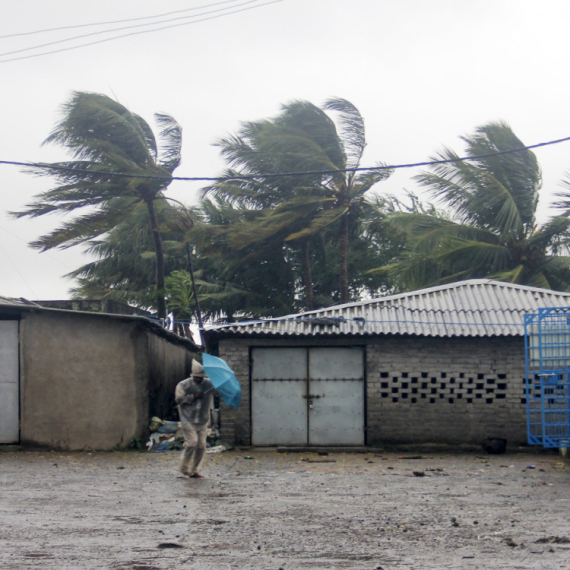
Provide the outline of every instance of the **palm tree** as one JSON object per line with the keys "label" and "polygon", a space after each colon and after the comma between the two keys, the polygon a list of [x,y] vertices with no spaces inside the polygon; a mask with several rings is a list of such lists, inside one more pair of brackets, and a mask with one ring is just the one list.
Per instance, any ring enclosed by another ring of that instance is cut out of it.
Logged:
{"label": "palm tree", "polygon": [[199,210],[195,215],[195,225],[188,234],[197,252],[195,266],[202,274],[202,279],[215,284],[220,288],[217,295],[212,295],[213,291],[199,288],[200,302],[205,312],[212,318],[232,321],[236,318],[246,318],[287,314],[295,311],[295,282],[291,259],[293,253],[271,240],[235,249],[230,243],[234,228],[251,219],[253,212],[249,209],[236,207],[221,197],[213,199],[203,199]]}
{"label": "palm tree", "polygon": [[[55,188],[40,194],[23,211],[12,213],[16,217],[36,217],[51,213],[67,213],[82,209],[88,210],[31,243],[32,247],[45,251],[56,247],[65,248],[84,243],[110,231],[134,213],[140,204],[145,205],[152,234],[156,258],[155,269],[155,293],[158,318],[166,318],[166,306],[164,296],[164,254],[155,205],[155,200],[164,198],[164,191],[170,183],[173,171],[180,165],[181,157],[182,129],[170,115],[155,114],[160,131],[160,149],[152,129],[144,120],[113,99],[101,94],[85,92],[75,92],[70,100],[63,106],[61,119],[44,144],[54,144],[65,147],[75,160],[47,165],[34,171],[37,175],[54,177],[58,184]],[[117,172],[127,176],[110,174]]]}
{"label": "palm tree", "polygon": [[[86,252],[95,259],[66,275],[69,279],[73,279],[75,284],[71,291],[73,298],[107,298],[125,302],[146,309],[152,309],[156,304],[156,290],[155,279],[156,257],[152,232],[148,220],[147,206],[141,202],[131,215],[101,237],[87,242]],[[154,202],[156,210],[163,251],[165,275],[187,268],[187,248],[186,237],[189,229],[188,212],[162,199]]]}
{"label": "palm tree", "polygon": [[[326,102],[322,109],[306,101],[296,101],[284,106],[280,115],[273,119],[244,124],[239,134],[220,141],[222,154],[232,168],[225,175],[255,175],[255,179],[231,183],[217,184],[204,190],[205,194],[212,193],[253,209],[255,214],[249,222],[235,227],[229,241],[236,249],[275,238],[280,243],[296,244],[300,253],[307,310],[312,308],[311,240],[326,230],[334,229],[338,252],[339,302],[347,302],[349,298],[348,262],[351,232],[358,223],[366,206],[365,194],[378,182],[390,176],[389,170],[377,170],[364,174],[357,172],[366,145],[364,123],[361,115],[353,104],[337,97]],[[275,174],[306,172],[306,174],[282,177],[271,176]],[[338,114],[338,128],[333,119],[325,111]]]}
{"label": "palm tree", "polygon": [[536,213],[541,185],[541,172],[535,155],[529,150],[507,152],[525,147],[505,122],[493,122],[477,128],[474,135],[463,137],[471,161],[461,161],[455,152],[446,149],[434,159],[454,162],[434,165],[430,170],[415,177],[432,197],[446,208],[444,215],[432,212],[395,214],[390,220],[394,227],[406,233],[409,241],[406,255],[399,261],[383,269],[396,278],[403,289],[411,289],[465,279],[486,277],[514,283],[566,291],[570,286],[570,258],[565,256],[570,235],[570,221],[563,216],[554,217],[541,226],[537,224]]}

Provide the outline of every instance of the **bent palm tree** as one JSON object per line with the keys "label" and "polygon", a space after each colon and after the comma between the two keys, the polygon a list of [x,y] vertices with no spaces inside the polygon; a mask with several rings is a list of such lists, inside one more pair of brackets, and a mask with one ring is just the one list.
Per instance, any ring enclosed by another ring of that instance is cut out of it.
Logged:
{"label": "bent palm tree", "polygon": [[465,279],[486,277],[521,284],[553,289],[566,290],[570,287],[570,258],[559,253],[567,253],[567,245],[570,234],[570,220],[560,216],[552,218],[541,227],[537,226],[536,213],[541,183],[541,172],[535,155],[527,150],[503,154],[498,153],[524,147],[507,124],[499,122],[481,126],[472,136],[462,137],[467,146],[467,156],[474,157],[473,161],[459,161],[459,155],[446,148],[435,160],[455,160],[451,163],[434,165],[431,172],[423,173],[416,177],[420,184],[428,190],[429,194],[447,208],[446,216],[425,214],[399,214],[392,216],[391,223],[399,229],[405,231],[409,240],[407,253],[402,260],[384,269],[397,279],[404,290]]}
{"label": "bent palm tree", "polygon": [[[164,255],[154,200],[164,198],[163,192],[169,185],[173,171],[180,165],[181,155],[182,129],[173,118],[165,114],[155,114],[162,144],[160,148],[150,127],[143,119],[119,103],[104,95],[77,91],[63,107],[63,117],[43,144],[55,144],[65,147],[76,160],[45,165],[54,169],[36,169],[35,174],[52,176],[57,180],[58,186],[35,197],[35,201],[27,206],[24,211],[12,213],[16,217],[36,217],[51,213],[67,213],[82,209],[89,210],[31,243],[32,247],[45,251],[56,247],[65,248],[85,242],[110,231],[134,213],[141,202],[146,206],[156,254],[155,275],[156,301],[158,316],[163,319],[166,315],[166,306],[164,298]],[[129,176],[113,175],[108,172],[118,173]]]}
{"label": "bent palm tree", "polygon": [[[253,209],[255,213],[250,222],[234,227],[230,241],[237,249],[272,239],[298,245],[303,269],[306,309],[312,308],[312,280],[310,266],[310,243],[312,238],[334,227],[338,251],[339,300],[346,303],[349,298],[348,261],[351,232],[358,223],[366,204],[364,196],[376,183],[387,178],[391,173],[385,169],[362,174],[357,172],[366,145],[363,119],[356,107],[346,100],[337,98],[327,101],[322,109],[306,101],[297,101],[284,106],[281,113],[274,119],[245,124],[239,135],[223,139],[220,143],[222,154],[231,166],[240,169],[227,171],[226,175],[244,174],[255,175],[256,179],[230,184],[219,184],[204,190]],[[325,111],[331,111],[338,114],[338,128]],[[277,177],[271,175],[300,172],[307,174]]]}

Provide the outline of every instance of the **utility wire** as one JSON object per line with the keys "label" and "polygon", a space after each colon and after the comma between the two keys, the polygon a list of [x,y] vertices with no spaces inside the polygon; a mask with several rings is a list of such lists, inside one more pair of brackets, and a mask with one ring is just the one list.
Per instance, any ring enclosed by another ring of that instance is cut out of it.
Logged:
{"label": "utility wire", "polygon": [[[72,267],[46,251],[47,252],[42,252],[43,254],[57,262],[68,269],[72,269]],[[4,231],[23,243],[28,244],[28,241],[8,230],[4,227],[0,226],[0,230]]]}
{"label": "utility wire", "polygon": [[344,172],[364,172],[401,169],[461,162],[476,161],[485,158],[526,151],[531,149],[558,144],[564,142],[570,141],[570,137],[564,138],[517,148],[478,155],[454,158],[384,166],[351,168],[343,169],[296,172],[286,173],[273,173],[249,175],[232,175],[216,177],[167,177],[147,175],[139,175],[109,171],[96,171],[62,166],[53,164],[10,161],[0,160],[0,164],[14,165],[23,167],[76,173],[89,174],[95,176],[113,176],[127,178],[158,180],[167,182],[176,181],[205,181],[222,182],[232,180],[248,180],[264,178],[269,179],[298,176],[338,174]]}
{"label": "utility wire", "polygon": [[38,297],[36,293],[29,283],[26,280],[22,274],[12,260],[6,251],[2,246],[0,243],[0,251],[2,251],[15,271],[19,276],[20,278],[30,290],[32,293],[36,298]]}
{"label": "utility wire", "polygon": [[[75,40],[108,33],[122,31],[130,29],[145,27],[181,20],[195,18],[214,13],[227,11],[225,10],[229,9],[225,7],[195,15],[182,16],[165,20],[116,28],[88,33],[59,40],[55,40],[47,43],[2,53],[0,53],[0,57],[16,54],[41,48],[68,42]],[[234,5],[233,7],[239,7],[256,2],[258,0],[249,0],[241,4]],[[150,32],[155,30],[146,30]]]}
{"label": "utility wire", "polygon": [[188,9],[180,10],[143,17],[101,22],[73,25],[54,28],[43,29],[27,32],[22,32],[0,36],[0,40],[11,38],[64,30],[105,25],[110,25],[151,19],[169,16],[175,14],[198,10],[214,6],[236,2],[238,0],[224,0],[224,1]]}
{"label": "utility wire", "polygon": [[[219,18],[238,13],[255,9],[284,1],[282,0],[272,0],[272,1],[241,9],[230,11],[225,13],[196,20],[153,29],[129,33],[82,44],[36,54],[22,56],[1,60],[0,64],[15,61],[33,58],[77,49],[89,46],[107,42],[126,37],[143,34],[152,33],[176,27],[184,26]],[[110,30],[107,32],[98,32],[77,37],[86,37],[92,35],[103,33],[107,33],[114,30]],[[244,4],[236,5],[243,6],[257,0],[250,0]],[[147,26],[152,24],[143,24]],[[22,52],[27,50],[18,50]],[[134,27],[141,27],[139,26],[131,26]]]}

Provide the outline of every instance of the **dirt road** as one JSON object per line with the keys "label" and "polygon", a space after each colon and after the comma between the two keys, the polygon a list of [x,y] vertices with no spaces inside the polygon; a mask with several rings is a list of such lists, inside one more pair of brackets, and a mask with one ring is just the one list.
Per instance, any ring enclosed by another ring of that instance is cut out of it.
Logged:
{"label": "dirt road", "polygon": [[0,567],[12,569],[106,569],[143,570],[184,568],[201,569],[384,569],[570,569],[570,466],[553,453],[516,453],[497,456],[433,453],[306,454],[243,450],[208,456],[207,479],[193,480],[177,478],[177,452],[118,452],[84,453],[40,452],[0,452]]}

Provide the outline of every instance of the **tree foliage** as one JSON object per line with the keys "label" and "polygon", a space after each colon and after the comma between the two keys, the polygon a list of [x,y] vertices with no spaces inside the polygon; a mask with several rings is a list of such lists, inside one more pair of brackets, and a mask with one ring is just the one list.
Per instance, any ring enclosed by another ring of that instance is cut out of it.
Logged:
{"label": "tree foliage", "polygon": [[417,176],[418,181],[445,210],[445,216],[422,213],[400,213],[392,216],[389,221],[397,230],[406,233],[408,243],[405,255],[395,263],[383,268],[406,290],[465,279],[486,277],[521,284],[566,291],[570,286],[570,258],[566,256],[570,225],[568,218],[557,216],[538,227],[536,215],[541,179],[541,172],[535,155],[529,150],[504,153],[524,146],[506,123],[488,123],[477,129],[473,135],[462,138],[472,161],[461,161],[454,151],[446,149],[434,159],[454,161],[435,165],[430,170]]}
{"label": "tree foliage", "polygon": [[[287,258],[294,258],[295,280],[303,286],[296,288],[296,295],[302,289],[306,309],[314,308],[317,294],[319,304],[349,301],[352,274],[349,278],[349,254],[356,238],[366,233],[359,226],[372,206],[364,196],[375,184],[389,176],[389,170],[380,170],[364,173],[357,172],[366,145],[364,122],[356,107],[344,99],[330,99],[322,109],[306,101],[297,101],[283,106],[281,113],[276,118],[243,124],[239,133],[222,139],[218,144],[229,167],[223,176],[248,175],[256,178],[215,184],[203,190],[205,196],[212,195],[243,211],[244,215],[240,222],[222,230],[228,247],[238,251],[253,247],[279,252]],[[323,267],[323,259],[328,260],[328,273],[333,262],[336,268],[337,282],[335,286],[323,287],[324,281],[315,274],[316,263]],[[327,112],[337,116],[336,123]],[[278,173],[291,176],[273,176]]]}
{"label": "tree foliage", "polygon": [[[162,244],[154,202],[164,197],[163,192],[170,184],[172,172],[180,165],[182,132],[177,122],[167,114],[155,114],[160,133],[158,141],[149,125],[144,120],[119,103],[104,95],[86,92],[76,92],[62,108],[62,117],[44,144],[53,144],[64,147],[72,157],[71,161],[55,163],[34,172],[41,176],[52,176],[56,181],[57,187],[40,194],[21,212],[13,213],[17,217],[36,217],[54,213],[68,214],[81,210],[74,218],[68,219],[52,232],[40,237],[30,244],[44,252],[54,247],[65,248],[84,243],[107,233],[133,215],[142,203],[146,207],[153,238],[155,255],[155,295],[159,316],[163,317],[167,314],[164,302],[164,265]],[[125,174],[130,177],[107,174],[109,172]]]}

